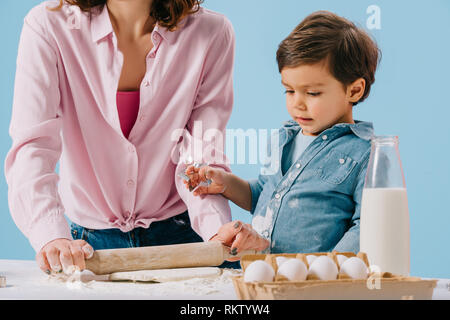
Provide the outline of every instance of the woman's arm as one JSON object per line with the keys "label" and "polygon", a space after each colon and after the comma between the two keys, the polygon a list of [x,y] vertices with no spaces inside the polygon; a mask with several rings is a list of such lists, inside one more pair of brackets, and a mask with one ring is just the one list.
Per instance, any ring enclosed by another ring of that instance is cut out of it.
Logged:
{"label": "woman's arm", "polygon": [[34,9],[25,17],[20,39],[18,50],[12,113],[9,131],[12,141],[12,145],[5,159],[5,174],[8,185],[8,196],[10,211],[14,221],[18,227],[30,241],[34,249],[38,251],[47,243],[58,238],[64,238],[71,239],[70,229],[64,215],[64,209],[58,194],[58,174],[54,171],[62,151],[62,146],[60,134],[63,119],[57,114],[60,103],[59,82],[57,64],[57,54],[48,36],[44,21],[40,17],[43,6]]}
{"label": "woman's arm", "polygon": [[209,195],[203,199],[194,196],[183,184],[178,175],[185,171],[189,159],[199,163],[206,162],[215,167],[230,171],[223,153],[226,125],[231,114],[233,102],[233,71],[235,39],[231,23],[225,18],[218,23],[211,23],[211,38],[205,57],[203,69],[196,98],[191,115],[187,123],[179,144],[179,158],[174,177],[178,193],[187,206],[193,229],[206,241],[210,239],[222,225],[231,221],[231,211],[227,200],[219,195]]}
{"label": "woman's arm", "polygon": [[69,267],[75,265],[82,270],[85,266],[84,259],[92,256],[93,248],[83,240],[74,241],[71,236],[70,229],[64,215],[64,208],[58,193],[58,184],[59,178],[55,168],[62,151],[62,144],[60,135],[62,119],[58,112],[61,101],[60,97],[57,61],[58,54],[48,35],[42,11],[46,8],[41,5],[33,8],[25,17],[18,50],[12,115],[9,131],[13,143],[5,159],[4,169],[8,188],[8,200],[11,214],[15,223],[28,239],[37,253],[36,260],[41,270],[48,273],[52,270],[56,272],[69,270]]}

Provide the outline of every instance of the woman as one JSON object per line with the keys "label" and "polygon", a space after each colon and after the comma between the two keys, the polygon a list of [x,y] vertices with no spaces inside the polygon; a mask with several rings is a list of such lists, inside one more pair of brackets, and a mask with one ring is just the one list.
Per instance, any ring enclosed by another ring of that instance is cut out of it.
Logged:
{"label": "woman", "polygon": [[[18,51],[13,108],[10,130],[13,143],[5,161],[5,173],[9,187],[8,198],[13,219],[37,252],[36,259],[43,272],[66,270],[72,264],[84,270],[86,261],[96,249],[157,245],[214,240],[231,245],[237,241],[241,250],[265,244],[246,224],[231,222],[230,209],[226,200],[218,195],[196,200],[176,176],[186,168],[185,162],[177,159],[198,158],[190,153],[194,123],[200,123],[203,131],[211,128],[223,133],[232,109],[232,71],[234,51],[234,35],[230,22],[223,16],[200,7],[199,0],[64,0],[57,2],[47,1],[33,8],[25,18]],[[184,136],[173,135],[181,129],[186,129]],[[217,167],[229,170],[224,163],[215,163]],[[60,159],[59,176],[54,170]],[[71,220],[70,228],[64,214]],[[204,148],[212,147],[205,142]]]}

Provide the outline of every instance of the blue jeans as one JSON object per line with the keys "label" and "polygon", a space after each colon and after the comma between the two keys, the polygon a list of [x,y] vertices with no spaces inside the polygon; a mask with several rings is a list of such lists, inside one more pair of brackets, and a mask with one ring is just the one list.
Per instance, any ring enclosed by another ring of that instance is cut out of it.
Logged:
{"label": "blue jeans", "polygon": [[[187,211],[183,213],[165,220],[151,223],[149,228],[136,228],[128,232],[123,232],[119,229],[106,229],[96,230],[86,228],[72,222],[71,225],[71,232],[74,240],[81,239],[87,242],[96,250],[106,249],[125,248],[166,245],[197,242],[203,242],[202,238],[192,229]],[[240,262],[230,262],[226,261],[218,267],[240,269]]]}

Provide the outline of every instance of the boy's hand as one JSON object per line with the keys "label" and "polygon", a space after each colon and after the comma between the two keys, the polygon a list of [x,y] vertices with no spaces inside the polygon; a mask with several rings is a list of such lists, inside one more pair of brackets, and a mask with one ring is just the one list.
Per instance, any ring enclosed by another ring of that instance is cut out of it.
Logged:
{"label": "boy's hand", "polygon": [[[191,179],[188,181],[183,181],[187,188],[192,189],[194,196],[205,194],[220,194],[224,192],[226,188],[225,177],[227,173],[223,170],[206,166],[199,168],[192,165],[185,170],[185,174]],[[209,185],[205,185],[208,180],[212,181]]]}

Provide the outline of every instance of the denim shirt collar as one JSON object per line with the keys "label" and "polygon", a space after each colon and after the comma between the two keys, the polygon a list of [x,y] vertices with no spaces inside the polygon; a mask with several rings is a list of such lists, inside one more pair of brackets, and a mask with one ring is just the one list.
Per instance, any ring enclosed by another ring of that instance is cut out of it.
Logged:
{"label": "denim shirt collar", "polygon": [[[332,126],[333,127],[323,130],[329,133],[342,130],[346,131],[351,130],[355,135],[364,140],[370,141],[374,135],[373,124],[369,122],[357,120],[353,120],[356,122],[354,124],[346,123],[339,123]],[[283,128],[286,132],[288,141],[297,134],[300,129],[300,125],[294,120],[289,120],[283,123]]]}

